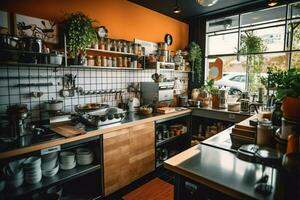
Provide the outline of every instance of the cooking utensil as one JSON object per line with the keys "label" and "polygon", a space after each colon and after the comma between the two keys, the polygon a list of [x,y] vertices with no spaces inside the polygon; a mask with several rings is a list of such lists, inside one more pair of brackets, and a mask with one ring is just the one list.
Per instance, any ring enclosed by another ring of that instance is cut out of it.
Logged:
{"label": "cooking utensil", "polygon": [[63,101],[59,100],[50,100],[52,101],[45,102],[45,109],[48,111],[59,111],[63,110]]}
{"label": "cooking utensil", "polygon": [[42,39],[33,37],[25,37],[21,39],[21,45],[22,49],[26,51],[42,53],[43,46],[43,42]]}

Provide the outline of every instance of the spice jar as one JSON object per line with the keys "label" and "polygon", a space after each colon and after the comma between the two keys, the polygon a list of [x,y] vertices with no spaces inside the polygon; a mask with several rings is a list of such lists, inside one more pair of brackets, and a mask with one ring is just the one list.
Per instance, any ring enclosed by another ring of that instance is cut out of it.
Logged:
{"label": "spice jar", "polygon": [[107,63],[106,56],[102,56],[102,62],[101,63],[103,67],[107,67]]}
{"label": "spice jar", "polygon": [[110,50],[111,48],[111,46],[110,39],[107,39],[105,45],[105,50]]}
{"label": "spice jar", "polygon": [[104,50],[105,50],[105,43],[103,38],[101,38],[99,44],[99,49]]}
{"label": "spice jar", "polygon": [[273,133],[273,129],[272,122],[270,120],[263,118],[265,119],[260,120],[257,127],[257,131],[256,144],[260,146],[271,147],[273,146],[273,139],[274,141]]}
{"label": "spice jar", "polygon": [[97,66],[101,66],[101,60],[102,62],[101,57],[102,56],[97,56],[95,62],[96,67]]}
{"label": "spice jar", "polygon": [[92,44],[92,48],[98,50],[99,48],[98,41],[96,41],[96,42]]}
{"label": "spice jar", "polygon": [[112,59],[112,67],[117,67],[117,59],[118,58],[114,57]]}
{"label": "spice jar", "polygon": [[122,50],[124,53],[128,53],[128,45],[126,41],[124,41],[123,44]]}
{"label": "spice jar", "polygon": [[127,59],[128,61],[127,57],[124,57],[123,60],[123,67],[127,68],[128,67],[127,64]]}
{"label": "spice jar", "polygon": [[94,66],[95,64],[95,60],[93,56],[91,54],[89,57],[88,55],[87,61],[87,65],[90,66]]}
{"label": "spice jar", "polygon": [[127,45],[127,51],[128,53],[132,53],[133,51],[132,46],[132,42],[128,42]]}
{"label": "spice jar", "polygon": [[123,67],[123,62],[122,57],[118,57],[117,62],[117,67]]}
{"label": "spice jar", "polygon": [[138,44],[134,43],[132,47],[133,47],[133,52],[134,54],[138,54],[139,53],[139,49]]}
{"label": "spice jar", "polygon": [[113,58],[109,57],[107,59],[107,67],[112,67],[112,59]]}
{"label": "spice jar", "polygon": [[112,41],[111,45],[112,43],[110,50],[112,51],[116,51],[117,50],[116,45],[116,41]]}

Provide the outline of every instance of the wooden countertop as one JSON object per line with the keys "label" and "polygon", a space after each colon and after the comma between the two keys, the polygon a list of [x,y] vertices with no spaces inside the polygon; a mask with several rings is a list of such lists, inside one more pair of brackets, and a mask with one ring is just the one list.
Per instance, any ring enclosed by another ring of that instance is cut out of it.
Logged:
{"label": "wooden countertop", "polygon": [[[167,160],[164,165],[166,168],[178,174],[188,178],[198,183],[202,184],[227,195],[236,199],[273,199],[274,195],[274,188],[272,194],[265,196],[255,191],[254,186],[257,180],[261,178],[262,166],[261,164],[247,162],[237,158],[234,153],[209,146],[200,144],[189,149]],[[274,170],[274,177],[277,170],[267,167],[265,173],[271,177],[271,171]],[[273,187],[275,184],[277,178],[273,178]]]}
{"label": "wooden countertop", "polygon": [[80,140],[100,135],[117,130],[126,128],[144,123],[151,122],[172,117],[189,113],[191,113],[191,109],[187,109],[185,110],[179,111],[172,113],[166,114],[162,114],[154,116],[146,117],[128,122],[105,126],[93,131],[90,131],[85,134],[69,138],[59,138],[48,142],[40,143],[33,145],[19,148],[2,152],[0,154],[0,159],[3,159],[21,155],[24,154],[32,152],[51,147]]}

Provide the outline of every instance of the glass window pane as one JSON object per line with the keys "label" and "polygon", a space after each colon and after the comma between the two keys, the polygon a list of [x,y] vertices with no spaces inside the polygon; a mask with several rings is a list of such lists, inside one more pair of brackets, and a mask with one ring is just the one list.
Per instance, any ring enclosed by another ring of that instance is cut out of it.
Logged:
{"label": "glass window pane", "polygon": [[255,25],[257,24],[275,21],[277,20],[281,20],[285,19],[286,13],[286,6],[281,6],[277,7],[267,9],[261,10],[260,10],[253,12],[246,13],[241,15],[241,26]]}
{"label": "glass window pane", "polygon": [[[236,56],[221,56],[223,57],[219,57],[223,62],[223,77],[219,80],[215,81],[215,85],[219,86],[220,87],[224,86],[229,89],[229,94],[237,94],[241,92],[245,91],[246,73],[246,61],[243,57],[238,61]],[[215,62],[215,58],[212,58],[207,60],[209,60],[209,62]]]}
{"label": "glass window pane", "polygon": [[291,61],[291,67],[294,68],[300,68],[300,53],[298,52],[294,52],[293,54],[292,52]]}
{"label": "glass window pane", "polygon": [[251,39],[249,35],[249,33],[251,33],[262,40],[261,47],[262,48],[258,48],[254,46],[253,45],[254,52],[266,52],[279,51],[283,51],[284,49],[284,41],[285,37],[284,36],[285,32],[285,28],[284,26],[281,26],[277,27],[267,28],[250,31],[242,32],[241,40],[241,44],[243,47],[243,41],[246,43],[247,38],[250,43],[248,47],[251,48],[250,45],[254,43],[250,42]]}
{"label": "glass window pane", "polygon": [[213,36],[208,36],[207,47],[208,45],[208,55],[230,54],[236,53],[237,52],[238,38],[238,33],[229,33],[231,34],[215,35],[217,36],[211,35]]}
{"label": "glass window pane", "polygon": [[298,2],[296,3],[290,4],[288,10],[288,18],[295,18],[300,17],[300,3]]}
{"label": "glass window pane", "polygon": [[249,68],[249,89],[250,93],[255,93],[259,90],[257,89],[262,86],[261,81],[261,77],[266,77],[268,68],[276,68],[286,70],[288,67],[288,55],[285,53],[278,53],[274,54],[253,55],[246,57],[247,60],[248,58]]}
{"label": "glass window pane", "polygon": [[291,21],[290,21],[288,26],[289,30],[289,34],[290,32],[288,39],[287,37],[288,41],[289,39],[288,44],[291,44],[291,39],[292,41],[292,48],[293,50],[297,50],[300,49],[300,20],[293,20]]}
{"label": "glass window pane", "polygon": [[237,28],[239,23],[238,20],[238,15],[235,16],[232,16],[224,18],[220,18],[208,21],[207,20],[207,24],[206,22],[207,27],[206,31],[209,32],[219,31],[223,30],[227,30],[235,28]]}

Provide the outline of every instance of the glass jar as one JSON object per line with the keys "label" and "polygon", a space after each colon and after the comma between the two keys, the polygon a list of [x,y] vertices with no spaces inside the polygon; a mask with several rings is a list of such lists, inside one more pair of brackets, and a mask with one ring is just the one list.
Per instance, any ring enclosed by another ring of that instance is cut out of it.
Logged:
{"label": "glass jar", "polygon": [[117,41],[117,44],[116,48],[117,46],[117,51],[120,52],[122,52],[122,42],[121,41]]}
{"label": "glass jar", "polygon": [[139,53],[139,49],[138,44],[134,43],[133,43],[132,47],[133,51],[132,53],[137,54]]}
{"label": "glass jar", "polygon": [[111,48],[111,44],[110,39],[106,39],[105,48],[105,50],[110,50]]}
{"label": "glass jar", "polygon": [[273,125],[280,126],[282,125],[282,118],[283,114],[281,109],[282,103],[283,102],[276,102],[275,104],[275,108],[272,114],[272,121]]}
{"label": "glass jar", "polygon": [[107,63],[106,56],[102,56],[102,62],[101,63],[103,67],[107,67]]}
{"label": "glass jar", "polygon": [[113,58],[109,57],[107,59],[107,67],[112,67],[112,59]]}
{"label": "glass jar", "polygon": [[273,146],[274,135],[273,134],[273,129],[272,122],[270,120],[266,119],[261,119],[263,120],[260,120],[257,127],[257,131],[256,144],[260,146],[271,147]]}
{"label": "glass jar", "polygon": [[96,41],[92,44],[92,48],[98,50],[99,48],[98,41]]}
{"label": "glass jar", "polygon": [[128,61],[127,57],[124,57],[123,60],[123,67],[127,68],[128,67],[127,64],[128,64],[127,61]]}
{"label": "glass jar", "polygon": [[118,58],[114,57],[112,59],[112,67],[117,67],[117,59]]}
{"label": "glass jar", "polygon": [[128,46],[126,41],[123,42],[122,50],[124,53],[128,53]]}
{"label": "glass jar", "polygon": [[117,60],[117,67],[123,67],[123,62],[122,57],[118,57]]}
{"label": "glass jar", "polygon": [[94,56],[91,55],[87,57],[87,65],[90,66],[94,66],[95,65],[95,61]]}
{"label": "glass jar", "polygon": [[132,53],[133,52],[132,47],[132,42],[128,42],[127,45],[127,51],[128,53]]}
{"label": "glass jar", "polygon": [[101,38],[99,44],[99,49],[104,50],[105,50],[105,43],[103,38]]}
{"label": "glass jar", "polygon": [[102,60],[101,56],[97,56],[96,59],[95,65],[97,66],[101,66],[102,65],[102,61],[101,58]]}

